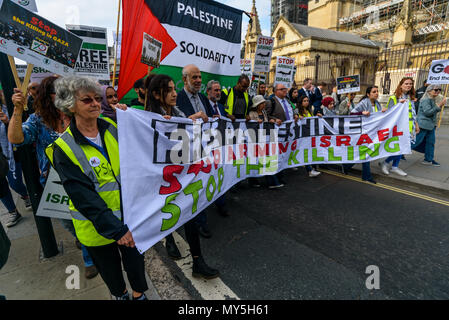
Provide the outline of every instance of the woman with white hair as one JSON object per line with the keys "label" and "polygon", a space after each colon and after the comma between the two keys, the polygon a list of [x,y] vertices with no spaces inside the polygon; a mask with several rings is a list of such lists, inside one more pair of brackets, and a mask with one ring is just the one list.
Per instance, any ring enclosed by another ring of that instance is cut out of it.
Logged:
{"label": "woman with white hair", "polygon": [[57,140],[46,149],[46,154],[59,175],[70,200],[69,207],[77,236],[80,242],[85,245],[99,272],[112,294],[119,300],[129,300],[129,296],[123,276],[121,265],[122,261],[133,291],[132,296],[134,300],[146,300],[144,292],[148,289],[145,277],[144,258],[135,247],[133,237],[126,224],[124,224],[121,204],[120,169],[118,146],[117,124],[109,118],[100,119],[102,95],[100,85],[88,78],[71,77],[58,79],[55,83],[55,106],[72,119],[68,128]]}
{"label": "woman with white hair", "polygon": [[425,158],[421,163],[425,165],[440,166],[440,164],[434,160],[435,130],[437,123],[437,115],[441,110],[442,106],[446,104],[446,97],[437,105],[434,99],[439,96],[441,92],[441,86],[437,85],[431,85],[426,88],[426,93],[420,101],[419,106],[417,120],[420,130],[419,134],[417,135],[415,143],[412,145],[412,149],[425,154]]}

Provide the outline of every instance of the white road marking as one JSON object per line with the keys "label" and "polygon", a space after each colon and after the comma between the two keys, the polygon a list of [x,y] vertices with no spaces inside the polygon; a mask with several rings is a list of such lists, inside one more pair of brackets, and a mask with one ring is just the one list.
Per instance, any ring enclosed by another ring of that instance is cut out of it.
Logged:
{"label": "white road marking", "polygon": [[231,299],[240,300],[240,299],[229,287],[225,285],[223,281],[218,277],[214,279],[208,280],[201,278],[196,278],[192,276],[192,263],[193,265],[192,257],[189,250],[189,246],[187,242],[175,231],[173,234],[176,243],[181,254],[183,258],[175,261],[178,266],[182,271],[187,279],[191,282],[195,289],[196,289],[203,299],[208,300],[227,300]]}

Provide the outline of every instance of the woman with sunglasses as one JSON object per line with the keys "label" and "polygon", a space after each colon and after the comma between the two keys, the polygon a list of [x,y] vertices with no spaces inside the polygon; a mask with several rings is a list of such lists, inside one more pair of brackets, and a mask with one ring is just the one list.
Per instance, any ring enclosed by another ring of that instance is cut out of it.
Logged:
{"label": "woman with sunglasses", "polygon": [[125,106],[126,105],[119,104],[118,97],[116,90],[111,86],[104,86],[103,85],[102,90],[101,113],[100,117],[107,117],[117,122],[116,112],[116,108],[124,108]]}
{"label": "woman with sunglasses", "polygon": [[[10,142],[18,146],[36,144],[36,152],[40,173],[40,181],[43,187],[45,185],[50,167],[49,161],[45,154],[45,149],[57,139],[66,129],[70,122],[70,117],[65,115],[56,108],[54,103],[55,99],[55,91],[54,84],[58,77],[52,76],[44,79],[39,86],[34,104],[35,113],[29,116],[28,120],[22,124],[22,118],[26,101],[20,89],[15,89],[15,93],[12,98],[15,108],[9,124],[8,133],[8,138]],[[94,278],[98,272],[86,248],[76,240],[76,246],[82,250],[85,269],[85,277],[88,279]],[[76,237],[73,223],[69,220],[61,220],[63,227]]]}
{"label": "woman with sunglasses", "polygon": [[71,119],[70,125],[62,135],[46,149],[46,154],[59,175],[63,186],[70,199],[69,205],[76,234],[80,242],[86,247],[100,274],[112,294],[118,300],[130,300],[122,272],[122,262],[132,289],[133,300],[146,300],[144,292],[148,289],[145,277],[144,258],[137,250],[131,233],[123,220],[121,200],[120,171],[117,124],[109,118],[99,118],[101,110],[102,94],[100,86],[90,78],[69,77],[58,79],[55,83],[56,95],[55,106]]}
{"label": "woman with sunglasses", "polygon": [[425,165],[439,167],[440,165],[434,158],[435,130],[437,123],[437,115],[441,110],[442,106],[446,105],[446,97],[438,104],[434,101],[441,94],[441,87],[438,85],[431,85],[426,88],[426,93],[420,101],[417,119],[420,129],[420,131],[417,136],[415,143],[412,143],[412,149],[425,154],[425,157],[421,164]]}

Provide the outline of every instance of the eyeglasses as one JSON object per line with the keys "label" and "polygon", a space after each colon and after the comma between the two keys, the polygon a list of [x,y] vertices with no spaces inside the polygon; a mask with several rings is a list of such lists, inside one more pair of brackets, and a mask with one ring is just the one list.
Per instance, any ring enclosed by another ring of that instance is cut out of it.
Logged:
{"label": "eyeglasses", "polygon": [[437,92],[441,92],[443,90],[441,89],[433,89],[433,91]]}
{"label": "eyeglasses", "polygon": [[116,94],[112,95],[108,95],[107,98],[108,99],[112,99],[113,97],[118,98],[118,95]]}
{"label": "eyeglasses", "polygon": [[96,97],[93,99],[89,97],[88,98],[80,99],[78,100],[84,103],[85,104],[91,104],[94,100],[99,103],[103,102],[101,97]]}

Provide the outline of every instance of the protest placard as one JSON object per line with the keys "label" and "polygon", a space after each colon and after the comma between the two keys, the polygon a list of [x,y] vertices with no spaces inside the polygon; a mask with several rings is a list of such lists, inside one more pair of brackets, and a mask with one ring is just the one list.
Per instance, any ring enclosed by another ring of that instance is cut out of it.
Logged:
{"label": "protest placard", "polygon": [[[36,0],[10,0],[13,2],[33,12],[37,12],[38,11],[37,9]],[[1,6],[4,0],[0,0],[0,8]]]}
{"label": "protest placard", "polygon": [[61,180],[59,176],[55,170],[51,168],[49,172],[48,178],[42,195],[36,215],[41,216],[61,219],[65,219],[72,220],[69,208],[69,198],[64,189],[62,185]]}
{"label": "protest placard", "polygon": [[430,84],[449,84],[449,60],[433,60],[429,72],[427,83]]}
{"label": "protest placard", "polygon": [[218,118],[211,122],[201,123],[183,118],[173,118],[169,121],[160,115],[135,109],[117,110],[121,178],[124,221],[131,231],[138,250],[143,252],[191,219],[228,191],[234,185],[247,178],[275,174],[287,168],[324,163],[361,163],[391,156],[411,153],[407,106],[405,102],[385,112],[374,113],[370,117],[358,116],[314,117],[285,122],[280,126],[270,123],[260,124],[256,122],[237,121],[233,122]]}
{"label": "protest placard", "polygon": [[252,61],[248,59],[241,59],[240,61],[241,69],[241,73],[247,75],[251,80],[252,72]]}
{"label": "protest placard", "polygon": [[155,68],[159,68],[160,64],[162,48],[162,43],[149,35],[143,32],[143,38],[142,51],[141,62],[151,67]]}
{"label": "protest placard", "polygon": [[360,90],[360,75],[351,75],[353,76],[348,76],[338,77],[337,80],[337,93],[340,94],[344,94],[354,92],[359,92]]}
{"label": "protest placard", "polygon": [[265,73],[269,72],[272,52],[274,45],[274,38],[259,35],[257,41],[257,45],[255,55],[254,65],[253,72],[258,73]]}
{"label": "protest placard", "polygon": [[91,77],[100,80],[110,80],[109,57],[107,38],[107,29],[103,28],[89,26],[75,25],[67,25],[66,29],[83,39],[83,43],[75,68],[75,73],[80,76]]}
{"label": "protest placard", "polygon": [[293,82],[294,77],[294,73],[295,59],[293,58],[285,57],[281,56],[276,58],[276,69],[274,85],[281,84],[285,85],[288,88],[290,88]]}
{"label": "protest placard", "polygon": [[82,39],[32,12],[10,1],[4,1],[0,10],[0,51],[10,56],[13,56],[28,63],[48,70],[56,74],[64,76],[73,74],[75,65],[82,43]]}
{"label": "protest placard", "polygon": [[[44,78],[54,75],[54,74],[45,69],[38,67],[34,67],[33,66],[31,75],[30,82],[40,83]],[[23,81],[25,77],[27,69],[27,65],[16,65],[16,69],[19,77],[21,81]]]}

